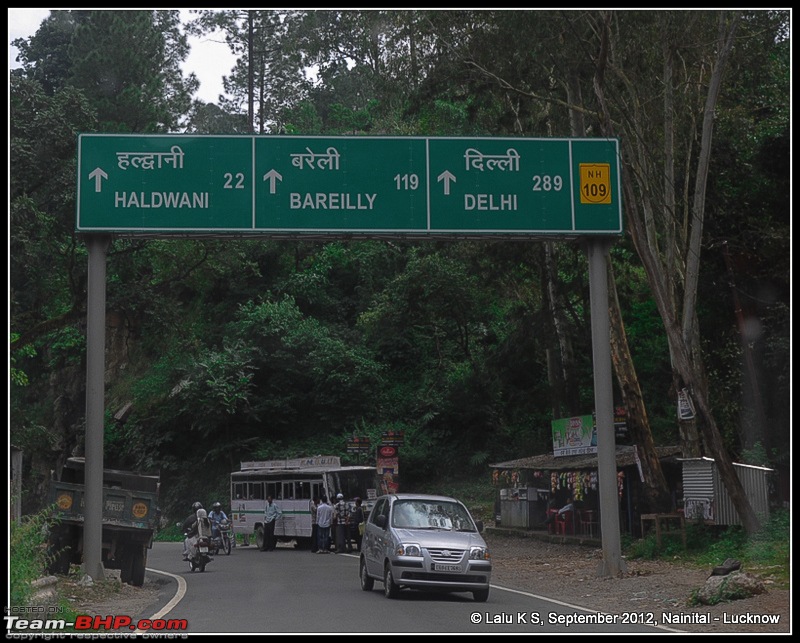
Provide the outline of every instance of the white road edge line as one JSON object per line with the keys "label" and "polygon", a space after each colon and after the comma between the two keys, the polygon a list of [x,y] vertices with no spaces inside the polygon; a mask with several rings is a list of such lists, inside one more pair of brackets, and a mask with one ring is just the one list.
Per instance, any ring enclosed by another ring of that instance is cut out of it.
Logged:
{"label": "white road edge line", "polygon": [[[605,613],[600,611],[564,602],[554,599],[534,594],[530,592],[508,588],[492,584],[489,586],[494,589],[523,595],[556,604],[568,608],[592,613],[601,614]],[[656,626],[652,626],[658,629],[676,633],[687,633],[683,631],[658,625]]]}
{"label": "white road edge line", "polygon": [[172,610],[182,599],[186,593],[187,584],[183,577],[168,572],[146,567],[146,571],[167,576],[177,581],[178,589],[172,599],[158,612],[150,617],[150,620],[154,620],[160,618]]}

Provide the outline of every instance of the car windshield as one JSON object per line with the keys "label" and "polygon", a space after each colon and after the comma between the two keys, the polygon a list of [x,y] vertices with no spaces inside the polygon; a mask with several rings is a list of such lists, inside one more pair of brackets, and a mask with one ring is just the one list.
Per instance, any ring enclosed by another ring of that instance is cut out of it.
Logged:
{"label": "car windshield", "polygon": [[411,529],[435,529],[476,532],[474,524],[465,508],[456,502],[422,500],[418,499],[403,499],[394,503],[392,514],[392,526],[396,528]]}

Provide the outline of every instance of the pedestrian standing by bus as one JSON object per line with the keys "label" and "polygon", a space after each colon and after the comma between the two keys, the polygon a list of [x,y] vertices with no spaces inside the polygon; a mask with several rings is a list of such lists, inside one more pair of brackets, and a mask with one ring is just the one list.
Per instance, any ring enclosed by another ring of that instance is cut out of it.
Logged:
{"label": "pedestrian standing by bus", "polygon": [[327,496],[323,495],[320,503],[317,508],[318,544],[318,553],[329,553],[330,545],[330,533],[333,516],[333,507],[329,504]]}
{"label": "pedestrian standing by bus", "polygon": [[271,495],[267,497],[267,503],[265,507],[265,518],[264,551],[273,551],[276,546],[276,539],[274,533],[277,519],[281,517],[282,511],[274,501]]}
{"label": "pedestrian standing by bus", "polygon": [[349,525],[349,508],[342,493],[338,493],[336,505],[334,505],[334,522],[336,527],[335,538],[336,553],[345,553],[346,549],[346,545],[347,533]]}
{"label": "pedestrian standing by bus", "polygon": [[310,505],[311,521],[311,553],[315,553],[319,550],[319,546],[318,542],[319,538],[318,533],[317,514],[317,510],[321,500],[315,496],[312,500]]}
{"label": "pedestrian standing by bus", "polygon": [[360,497],[354,498],[354,505],[350,511],[350,515],[347,544],[347,551],[352,552],[354,543],[357,551],[361,552],[362,533],[364,521],[364,513],[362,505],[362,501]]}

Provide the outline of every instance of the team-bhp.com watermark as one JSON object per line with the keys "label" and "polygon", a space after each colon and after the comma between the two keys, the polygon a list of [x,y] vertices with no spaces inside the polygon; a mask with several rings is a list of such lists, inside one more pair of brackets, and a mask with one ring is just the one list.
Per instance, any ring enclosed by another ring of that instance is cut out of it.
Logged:
{"label": "team-bhp.com watermark", "polygon": [[93,616],[87,615],[77,615],[74,620],[59,619],[49,612],[46,617],[35,611],[28,613],[18,609],[10,609],[4,616],[6,628],[6,638],[12,639],[55,638],[70,634],[86,638],[186,638],[185,631],[189,625],[185,619],[135,619],[126,615]]}

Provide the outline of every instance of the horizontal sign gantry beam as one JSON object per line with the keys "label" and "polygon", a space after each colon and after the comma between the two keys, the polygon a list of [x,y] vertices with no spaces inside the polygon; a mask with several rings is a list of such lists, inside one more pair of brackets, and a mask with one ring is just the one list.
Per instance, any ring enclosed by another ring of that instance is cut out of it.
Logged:
{"label": "horizontal sign gantry beam", "polygon": [[81,134],[78,143],[77,232],[156,236],[291,236],[295,235],[493,237],[620,235],[623,231],[618,140],[610,139],[231,136],[200,135],[127,135]]}

